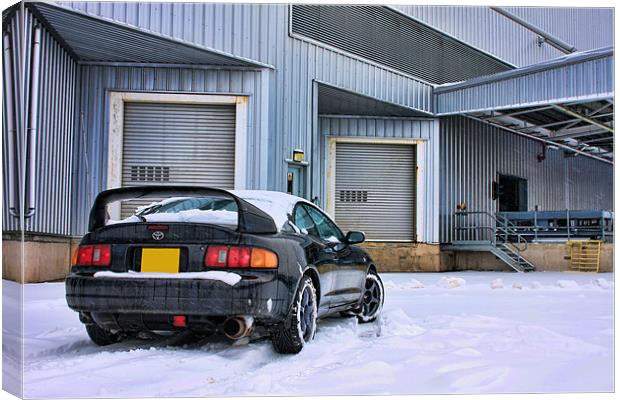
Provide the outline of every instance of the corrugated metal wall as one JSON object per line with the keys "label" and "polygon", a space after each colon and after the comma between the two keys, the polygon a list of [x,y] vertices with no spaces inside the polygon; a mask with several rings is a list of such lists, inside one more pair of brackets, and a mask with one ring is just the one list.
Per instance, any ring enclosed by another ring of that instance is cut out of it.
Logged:
{"label": "corrugated metal wall", "polygon": [[[539,210],[590,209],[613,209],[613,166],[582,156],[565,158],[562,150],[547,150],[546,160],[537,162],[537,156],[541,151],[541,144],[506,131],[463,117],[448,117],[440,120],[440,158],[441,184],[440,239],[443,244],[454,239],[454,221],[453,214],[458,203],[466,203],[468,211],[485,211],[493,213],[497,211],[497,202],[492,199],[492,182],[497,179],[498,174],[512,175],[527,179],[528,191],[528,208],[532,211],[536,205]],[[490,223],[481,218],[470,223]]]}
{"label": "corrugated metal wall", "polygon": [[438,120],[432,119],[403,119],[395,117],[388,117],[384,118],[376,117],[350,116],[330,116],[322,115],[319,119],[319,130],[322,135],[337,136],[368,137],[407,139],[418,139],[429,140],[438,125]]}
{"label": "corrugated metal wall", "polygon": [[[278,132],[289,128],[302,126],[311,123],[306,115],[303,121],[287,121],[289,115],[297,115],[299,107],[292,113],[288,107],[308,104],[313,79],[386,101],[429,112],[432,106],[431,97],[432,86],[390,69],[318,44],[289,36],[289,5],[170,3],[70,2],[61,4],[90,14],[112,19],[118,22],[193,43],[262,62],[275,67],[276,110],[282,115],[283,127],[278,126]],[[306,136],[302,133],[294,135],[293,140],[299,141]],[[292,97],[295,101],[286,101]]]}
{"label": "corrugated metal wall", "polygon": [[565,159],[565,189],[568,200],[568,208],[576,210],[590,209],[605,210],[613,210],[613,165],[606,164],[590,158],[577,156]]}
{"label": "corrugated metal wall", "polygon": [[[503,8],[551,34],[573,45],[580,51],[599,48],[613,45],[614,19],[614,9],[610,7],[604,8],[582,7],[504,7]],[[578,27],[588,27],[585,29],[575,29]]]}
{"label": "corrugated metal wall", "polygon": [[[356,116],[319,116],[319,131],[323,139],[323,144],[321,148],[321,160],[323,160],[319,176],[326,177],[327,153],[327,136],[348,137],[367,137],[405,139],[419,139],[424,141],[424,156],[418,160],[418,165],[422,164],[422,178],[418,177],[418,182],[423,182],[426,188],[423,199],[417,198],[417,204],[425,204],[425,208],[417,210],[416,218],[423,230],[417,232],[419,241],[427,243],[437,243],[439,239],[439,176],[441,172],[439,168],[440,163],[439,144],[439,121],[434,119],[379,118]],[[325,200],[326,186],[327,182],[323,181],[320,198]]]}
{"label": "corrugated metal wall", "polygon": [[[277,8],[287,8],[286,5],[201,4],[128,2],[60,2],[74,8],[177,38],[209,46],[275,65],[277,61],[277,44],[266,41],[276,33]],[[540,47],[536,44],[536,34],[513,22],[487,7],[479,6],[434,6],[396,5],[391,7],[482,50],[493,54],[500,58],[517,66],[524,66],[557,57],[564,54],[547,44]],[[576,46],[579,51],[613,45],[613,8],[508,7],[503,8]],[[225,26],[234,26],[236,21],[241,21],[249,30],[245,33],[232,36],[225,33]],[[254,41],[266,44],[261,46],[254,45]],[[596,29],[574,29],[587,26]]]}
{"label": "corrugated metal wall", "polygon": [[83,234],[86,229],[88,212],[96,195],[106,188],[107,169],[108,121],[107,92],[113,91],[191,92],[196,93],[232,93],[249,95],[247,135],[247,178],[257,189],[265,177],[260,176],[265,167],[260,166],[269,161],[260,156],[260,133],[264,123],[262,115],[262,92],[261,71],[173,68],[123,67],[100,66],[82,66],[81,77],[80,121],[77,134],[80,139],[74,151],[74,167],[75,180],[73,193],[75,216],[72,220],[74,233]]}
{"label": "corrugated metal wall", "polygon": [[[79,71],[70,72],[73,65],[62,52],[54,53],[59,65],[64,65],[57,73],[66,74],[50,81],[56,84],[57,96],[67,99],[67,83],[79,72],[81,88],[78,92],[80,113],[74,119],[79,122],[72,133],[71,123],[62,128],[64,135],[59,135],[57,127],[48,126],[55,135],[45,139],[52,149],[59,137],[75,140],[72,160],[48,158],[48,168],[63,168],[73,162],[73,202],[71,207],[72,233],[79,234],[85,231],[87,213],[93,198],[104,187],[107,168],[107,126],[106,89],[189,92],[250,93],[248,128],[250,136],[248,158],[248,188],[266,187],[277,190],[285,190],[286,159],[294,148],[303,148],[308,154],[317,143],[311,133],[320,127],[314,126],[313,111],[315,97],[313,81],[319,81],[385,101],[432,113],[432,86],[385,67],[303,40],[292,38],[288,35],[289,7],[285,5],[266,5],[174,3],[92,3],[63,3],[76,9],[193,43],[210,47],[273,65],[277,69],[266,73],[250,70],[211,70],[207,69],[85,66]],[[487,8],[398,6],[402,10],[437,28],[516,65],[526,65],[562,55],[548,46],[537,47],[535,35]],[[42,229],[58,224],[55,217],[56,207],[62,207],[62,194],[72,183],[68,179],[56,183],[60,189],[49,187],[49,219],[38,222]],[[259,149],[266,145],[257,133],[265,129],[269,130],[269,169],[259,163]],[[433,220],[439,213],[425,212],[428,242],[436,241],[438,224]],[[437,140],[431,140],[426,151],[427,165],[439,165],[439,145]],[[315,150],[320,156],[309,154],[313,177],[324,167],[322,150]],[[427,204],[439,204],[439,190],[429,190]],[[484,143],[478,149],[472,144],[466,144],[474,155],[486,148]],[[314,195],[323,196],[323,185],[313,185]],[[439,174],[426,170],[430,180],[437,182]],[[451,154],[443,154],[442,163],[454,162]],[[58,232],[66,232],[63,226],[66,217],[62,215]],[[438,137],[438,126],[434,123],[431,136]],[[487,127],[478,127],[477,135],[483,135]],[[514,160],[514,169],[524,161]],[[63,143],[61,148],[71,148],[70,143]],[[377,134],[369,130],[363,134]],[[68,106],[65,112],[73,112]]]}
{"label": "corrugated metal wall", "polygon": [[[76,63],[47,30],[42,29],[41,48],[41,62],[39,84],[39,113],[37,126],[36,161],[35,213],[33,217],[26,220],[25,231],[65,235],[70,235],[70,220],[73,216],[70,200],[72,190],[71,181],[71,158],[74,129],[76,83],[78,68]],[[4,182],[3,230],[19,230],[19,220],[8,214],[7,176],[5,171]],[[26,9],[26,28],[29,33],[26,47],[31,49],[32,29],[38,22],[30,12]],[[6,126],[3,126],[3,165],[7,166],[6,155]],[[15,43],[13,52],[22,47],[19,43]],[[30,55],[28,55],[26,66],[30,65]],[[24,87],[29,87],[27,76]],[[20,35],[12,35],[14,41]],[[11,30],[14,31],[16,25],[12,24]],[[24,104],[28,104],[28,98]]]}
{"label": "corrugated metal wall", "polygon": [[518,67],[537,63],[564,55],[560,51],[548,45],[539,47],[536,41],[537,35],[494,11],[488,7],[478,6],[420,6],[398,5],[392,7],[435,28],[486,52],[490,53],[503,60]]}
{"label": "corrugated metal wall", "polygon": [[[309,153],[313,146],[313,99],[318,95],[312,92],[315,80],[391,103],[399,104],[430,113],[432,105],[432,86],[391,70],[288,35],[289,7],[285,5],[119,3],[94,3],[68,3],[74,8],[173,37],[274,65],[276,69],[268,73],[268,114],[257,109],[251,119],[252,129],[258,130],[262,120],[269,125],[269,173],[264,177],[259,176],[260,169],[248,170],[248,189],[263,187],[260,179],[268,179],[264,187],[284,191],[286,187],[286,160],[295,148],[304,149],[312,162],[311,169],[322,168],[321,159]],[[110,88],[137,90],[195,91],[214,90],[224,93],[230,88],[235,91],[239,85],[246,87],[239,79],[243,75],[254,81],[255,100],[260,93],[260,79],[251,77],[257,73],[224,70],[207,72],[188,69],[121,68],[85,66],[82,73],[83,95],[81,106],[88,125],[85,131],[90,138],[86,149],[91,158],[89,172],[94,178],[86,178],[81,155],[85,149],[76,150],[76,163],[80,165],[77,171],[76,205],[81,219],[75,223],[76,233],[82,232],[85,226],[84,215],[94,194],[103,188],[106,165],[105,155],[100,152],[107,147],[103,137],[105,114],[103,89]],[[323,196],[317,184],[313,196]],[[254,154],[249,154],[248,165],[254,163]],[[255,149],[263,144],[255,141]]]}
{"label": "corrugated metal wall", "polygon": [[487,75],[511,69],[511,67],[496,59],[480,52],[431,28],[386,7],[375,6],[327,5],[292,5],[291,18],[291,29],[293,33],[307,37],[409,74],[435,84],[440,84],[464,80],[483,75]]}
{"label": "corrugated metal wall", "polygon": [[[487,7],[477,6],[420,6],[398,5],[392,7],[435,28],[518,67],[537,63],[564,55],[565,54],[547,44],[538,47],[537,34],[521,26]],[[613,44],[613,8],[577,8],[565,9],[553,7],[532,7],[528,8],[512,7],[502,7],[523,18],[546,31],[559,37],[583,50],[605,47]]]}

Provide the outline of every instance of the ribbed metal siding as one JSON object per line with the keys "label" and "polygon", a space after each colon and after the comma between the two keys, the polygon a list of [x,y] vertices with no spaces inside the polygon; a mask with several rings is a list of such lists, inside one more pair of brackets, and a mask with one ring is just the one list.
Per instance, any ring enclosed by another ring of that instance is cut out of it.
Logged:
{"label": "ribbed metal siding", "polygon": [[[195,3],[70,3],[71,7],[166,35],[267,63],[276,66],[276,71],[264,73],[254,71],[198,70],[178,68],[142,68],[82,67],[82,89],[80,105],[85,123],[79,132],[87,137],[87,142],[75,151],[76,176],[75,203],[79,214],[74,223],[74,233],[83,233],[86,225],[85,219],[95,194],[104,188],[107,160],[105,156],[107,141],[105,134],[106,90],[139,90],[225,93],[229,91],[250,93],[250,114],[248,123],[249,147],[255,149],[269,145],[269,156],[258,161],[258,152],[248,154],[247,165],[260,168],[248,168],[248,188],[265,188],[286,191],[285,160],[296,147],[306,150],[309,155],[311,175],[321,177],[316,171],[324,165],[321,151],[316,149],[322,141],[312,117],[313,79],[324,82],[382,100],[429,112],[432,105],[432,86],[387,69],[309,42],[291,38],[288,34],[288,5],[205,4]],[[256,133],[264,128],[264,123],[268,123],[269,141],[262,141]],[[313,186],[313,195],[323,197],[323,184],[319,180]],[[268,163],[268,173],[264,172],[263,162]],[[261,74],[265,74],[268,78],[261,82]]]}
{"label": "ribbed metal siding", "polygon": [[566,181],[566,186],[565,190],[568,201],[569,208],[575,210],[585,210],[589,209],[602,210],[613,210],[613,195],[614,169],[612,165],[604,164],[596,160],[585,157],[578,156],[565,159]]}
{"label": "ribbed metal siding", "polygon": [[459,81],[482,75],[486,75],[510,69],[507,65],[409,18],[404,17],[387,8],[378,6],[340,6],[292,5],[292,32],[357,55],[436,84]]}
{"label": "ribbed metal siding", "polygon": [[[45,29],[42,29],[41,46],[41,62],[39,84],[39,112],[37,125],[36,162],[35,212],[34,216],[26,220],[25,231],[65,235],[70,235],[70,220],[74,215],[71,206],[72,176],[72,152],[74,129],[76,85],[78,70],[77,64]],[[7,167],[4,167],[3,183],[4,187],[3,230],[19,230],[19,219],[8,215]],[[12,34],[14,59],[18,54],[22,47],[19,39],[17,17],[19,10],[9,25]],[[34,16],[26,9],[27,48],[31,48],[32,30],[38,23]],[[6,126],[3,124],[3,164],[7,166],[7,145]],[[16,83],[21,73],[18,68],[14,68],[14,79]],[[29,74],[24,80],[25,87],[29,87]],[[25,61],[30,65],[30,50]],[[19,102],[22,96],[18,94],[15,102]],[[28,104],[27,94],[23,104]]]}
{"label": "ribbed metal siding", "polygon": [[[548,150],[545,161],[537,162],[537,156],[541,151],[541,144],[500,129],[464,117],[449,117],[441,119],[440,126],[441,135],[440,168],[441,189],[440,238],[441,242],[451,242],[454,238],[454,213],[458,203],[465,203],[469,211],[486,211],[492,213],[497,212],[497,201],[492,200],[492,182],[501,174],[512,175],[527,179],[528,191],[528,206],[531,211],[537,205],[539,210],[587,209],[613,209],[613,166],[581,156],[565,158],[562,150]],[[483,218],[469,219],[470,224],[488,225],[493,222]]]}
{"label": "ribbed metal siding", "polygon": [[600,48],[613,45],[614,19],[614,7],[605,8],[583,7],[501,7],[551,34],[575,46],[578,51]]}
{"label": "ribbed metal siding", "polygon": [[156,33],[275,66],[278,72],[271,83],[271,89],[278,88],[277,98],[295,96],[296,102],[277,102],[283,124],[310,124],[310,117],[302,114],[301,121],[288,121],[301,113],[293,107],[299,103],[306,105],[309,100],[308,96],[314,79],[386,101],[392,102],[423,111],[430,111],[432,86],[354,56],[349,55],[306,41],[289,37],[289,5],[245,4],[226,4],[132,2],[60,2],[64,6]]}
{"label": "ribbed metal siding", "polygon": [[343,230],[357,230],[365,232],[368,240],[379,241],[411,241],[415,240],[416,190],[416,165],[414,145],[338,143],[336,147],[335,190],[335,219]]}
{"label": "ribbed metal siding", "polygon": [[73,233],[83,235],[87,226],[87,216],[95,196],[102,190],[106,189],[107,170],[108,126],[108,106],[107,101],[109,91],[146,91],[188,93],[232,93],[248,95],[248,111],[246,141],[249,150],[246,156],[248,189],[267,188],[267,168],[270,158],[263,156],[263,147],[267,145],[262,139],[261,133],[267,120],[263,115],[268,104],[264,99],[260,72],[254,71],[202,70],[186,68],[163,68],[82,66],[80,104],[82,115],[80,119],[79,138],[74,153],[74,170],[76,178],[73,191],[75,214],[73,220]]}
{"label": "ribbed metal siding", "polygon": [[322,135],[331,136],[371,137],[384,138],[409,139],[422,139],[427,140],[432,138],[435,127],[438,126],[438,120],[434,119],[401,119],[396,117],[390,118],[378,118],[358,116],[331,116],[321,115],[319,121],[319,130]]}
{"label": "ribbed metal siding", "polygon": [[[124,2],[62,2],[61,4],[172,37],[275,65],[283,42],[278,36],[279,24],[286,20],[288,12],[280,13],[280,9],[287,10],[287,5],[239,4],[227,4]],[[529,65],[561,56],[563,53],[549,45],[538,46],[536,41],[537,35],[485,6],[427,6],[401,5],[389,6],[417,20],[516,66]],[[529,8],[503,7],[508,10],[575,45],[581,50],[603,47],[612,44],[613,32],[613,8],[583,8],[533,7]],[[248,34],[231,34],[240,31],[238,27],[245,27]]]}
{"label": "ribbed metal siding", "polygon": [[[547,44],[539,46],[537,42],[537,34],[517,24],[486,6],[428,6],[396,5],[391,7],[471,45],[517,67],[538,63],[561,56],[565,54]],[[566,25],[566,29],[572,29],[578,35],[591,35],[592,30],[586,27],[597,26],[600,22],[596,19],[586,20],[582,23],[577,24],[560,18],[557,23]],[[613,37],[613,30],[608,30],[604,34]],[[536,8],[531,11],[536,14],[540,8]]]}
{"label": "ribbed metal siding", "polygon": [[[125,103],[124,116],[122,186],[172,185],[177,184],[208,186],[226,189],[234,189],[235,129],[235,105],[190,105],[155,103],[131,103]],[[151,201],[136,201],[124,202],[121,213],[123,217],[133,214],[136,206],[147,204]]]}

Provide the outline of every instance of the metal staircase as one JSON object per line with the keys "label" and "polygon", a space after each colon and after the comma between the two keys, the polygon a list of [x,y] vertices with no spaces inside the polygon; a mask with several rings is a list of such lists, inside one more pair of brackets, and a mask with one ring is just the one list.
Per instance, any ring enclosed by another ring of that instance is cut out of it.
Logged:
{"label": "metal staircase", "polygon": [[461,251],[489,251],[517,272],[527,272],[535,270],[535,266],[520,254],[527,249],[527,241],[519,232],[518,227],[507,219],[484,211],[460,211],[455,213],[456,239],[445,249]]}

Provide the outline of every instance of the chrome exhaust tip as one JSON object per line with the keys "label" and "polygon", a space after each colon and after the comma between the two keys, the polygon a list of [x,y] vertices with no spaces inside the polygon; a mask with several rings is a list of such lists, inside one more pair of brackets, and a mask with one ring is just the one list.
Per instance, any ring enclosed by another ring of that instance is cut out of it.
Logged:
{"label": "chrome exhaust tip", "polygon": [[249,316],[237,316],[233,317],[228,317],[222,325],[222,331],[225,336],[232,340],[236,340],[248,336],[252,333],[253,323],[253,317]]}

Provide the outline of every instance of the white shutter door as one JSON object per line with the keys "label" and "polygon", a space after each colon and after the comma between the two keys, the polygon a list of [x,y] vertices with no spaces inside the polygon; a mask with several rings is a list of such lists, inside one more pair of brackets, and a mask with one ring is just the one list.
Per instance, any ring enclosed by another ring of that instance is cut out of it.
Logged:
{"label": "white shutter door", "polygon": [[337,143],[336,148],[335,219],[344,231],[356,230],[365,232],[367,239],[375,241],[414,241],[415,237],[416,151],[415,145]]}
{"label": "white shutter door", "polygon": [[[122,186],[167,185],[197,185],[228,189],[234,189],[235,133],[235,105],[211,105],[125,102],[124,114]],[[124,202],[121,210],[122,218],[132,214],[137,206],[149,204],[152,200]]]}

